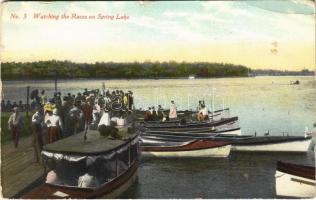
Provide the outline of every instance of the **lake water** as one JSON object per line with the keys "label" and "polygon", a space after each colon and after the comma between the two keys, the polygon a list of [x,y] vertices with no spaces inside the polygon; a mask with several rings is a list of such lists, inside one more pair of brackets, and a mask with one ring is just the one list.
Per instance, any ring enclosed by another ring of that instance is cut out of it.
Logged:
{"label": "lake water", "polygon": [[[179,110],[190,109],[195,110],[199,100],[204,100],[210,110],[212,107],[212,95],[214,90],[214,105],[215,109],[220,109],[223,107],[229,107],[231,115],[239,116],[241,129],[243,134],[252,134],[256,131],[258,135],[262,135],[268,131],[272,134],[279,134],[302,135],[306,126],[311,130],[316,119],[316,81],[315,77],[280,77],[275,76],[265,77],[243,78],[198,79],[191,80],[187,79],[131,80],[60,80],[58,83],[58,89],[64,94],[70,92],[74,94],[81,92],[86,88],[91,89],[101,88],[104,81],[106,88],[111,89],[133,90],[136,108],[145,108],[161,104],[164,108],[168,108],[171,99],[175,100]],[[44,81],[3,81],[3,98],[13,101],[26,101],[26,86],[30,86],[33,89],[46,90],[48,96],[52,96],[54,89],[54,81],[42,80]],[[289,83],[295,80],[299,80],[301,85],[290,85]]]}
{"label": "lake water", "polygon": [[[303,135],[306,127],[313,130],[313,124],[316,120],[316,79],[312,77],[257,77],[253,78],[237,78],[203,79],[188,80],[182,79],[138,80],[61,80],[57,85],[62,94],[82,92],[84,88],[93,89],[102,87],[102,81],[110,89],[132,90],[135,98],[136,109],[160,104],[167,109],[172,98],[180,109],[195,109],[199,100],[204,100],[208,108],[212,108],[212,91],[214,91],[214,103],[215,109],[221,109],[224,101],[224,107],[229,107],[231,115],[239,116],[241,129],[243,134],[252,134],[256,131],[258,135],[262,135],[269,130],[271,135],[280,135],[284,132],[293,135]],[[166,159],[152,158],[142,158],[138,173],[138,181],[121,198],[275,198],[275,176],[276,160],[281,160],[310,165],[315,165],[315,158],[314,151],[304,154],[270,153],[233,153],[227,158]],[[31,89],[45,89],[50,96],[54,91],[54,81],[3,81],[3,98],[13,101],[23,100],[25,103],[26,87],[31,85]],[[290,81],[299,80],[301,85],[289,85]]]}

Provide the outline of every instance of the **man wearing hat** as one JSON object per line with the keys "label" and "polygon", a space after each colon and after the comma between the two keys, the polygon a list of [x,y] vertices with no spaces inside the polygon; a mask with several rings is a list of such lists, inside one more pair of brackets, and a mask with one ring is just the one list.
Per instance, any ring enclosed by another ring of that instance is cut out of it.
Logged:
{"label": "man wearing hat", "polygon": [[[74,107],[70,109],[69,114],[71,121],[70,119],[69,128],[69,134],[72,135],[79,132],[83,130],[82,127],[82,125],[79,123],[82,121],[83,117],[83,113],[81,109],[81,101],[77,101],[76,103],[75,101]],[[84,128],[84,122],[83,124],[83,128]]]}
{"label": "man wearing hat", "polygon": [[18,146],[20,131],[22,130],[23,124],[23,118],[19,111],[18,107],[14,107],[13,110],[14,111],[9,118],[8,123],[8,127],[11,132],[12,136],[12,139],[14,143],[15,148],[19,147]]}
{"label": "man wearing hat", "polygon": [[41,156],[40,156],[43,144],[42,135],[42,128],[44,121],[44,116],[42,107],[38,106],[36,109],[36,111],[32,117],[32,124],[33,140],[34,152],[35,158],[37,162],[41,161]]}

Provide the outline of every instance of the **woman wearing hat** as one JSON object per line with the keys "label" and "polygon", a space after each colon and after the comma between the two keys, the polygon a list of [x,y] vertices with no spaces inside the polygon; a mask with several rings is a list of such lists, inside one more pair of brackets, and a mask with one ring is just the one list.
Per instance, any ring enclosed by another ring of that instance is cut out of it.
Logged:
{"label": "woman wearing hat", "polygon": [[47,110],[48,116],[45,120],[45,122],[48,128],[48,143],[51,143],[58,140],[61,136],[61,132],[63,128],[61,119],[57,114],[57,109],[55,109],[52,111],[49,109]]}

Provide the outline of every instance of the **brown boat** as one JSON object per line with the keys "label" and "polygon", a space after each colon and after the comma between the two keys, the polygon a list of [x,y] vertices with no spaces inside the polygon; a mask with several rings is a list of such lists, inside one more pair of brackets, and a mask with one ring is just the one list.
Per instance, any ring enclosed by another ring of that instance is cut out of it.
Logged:
{"label": "brown boat", "polygon": [[300,165],[296,164],[279,161],[277,161],[277,167],[276,169],[281,172],[288,173],[286,174],[291,174],[296,176],[303,177],[308,179],[315,180],[315,167],[309,166]]}
{"label": "brown boat", "polygon": [[302,198],[306,199],[309,198],[315,198],[316,195],[315,168],[314,166],[307,166],[299,164],[287,163],[288,162],[277,161],[277,165],[276,169],[275,178],[276,194],[278,197],[295,198]]}
{"label": "brown boat", "polygon": [[[101,135],[96,131],[91,130],[87,133],[88,138],[85,142],[83,139],[84,132],[45,146],[42,155],[45,168],[45,171],[49,171],[45,183],[23,196],[21,198],[30,199],[74,198],[116,198],[129,188],[129,186],[137,179],[137,171],[139,163],[139,155],[138,146],[139,140],[137,134],[126,134],[124,140],[111,140]],[[48,176],[52,174],[57,175],[52,178]]]}

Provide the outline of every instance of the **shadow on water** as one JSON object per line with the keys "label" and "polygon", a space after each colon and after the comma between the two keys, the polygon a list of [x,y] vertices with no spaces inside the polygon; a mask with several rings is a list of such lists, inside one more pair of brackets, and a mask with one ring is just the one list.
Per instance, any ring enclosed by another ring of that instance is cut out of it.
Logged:
{"label": "shadow on water", "polygon": [[315,161],[314,152],[311,151],[306,154],[272,153],[250,153],[232,152],[228,158],[191,158],[187,159],[171,158],[167,159],[157,158],[142,158],[138,173],[138,179],[128,191],[121,196],[121,198],[281,198],[276,196],[275,189],[275,177],[276,161],[279,160],[306,165],[314,166]]}

